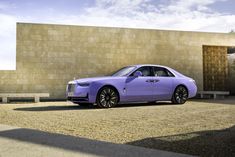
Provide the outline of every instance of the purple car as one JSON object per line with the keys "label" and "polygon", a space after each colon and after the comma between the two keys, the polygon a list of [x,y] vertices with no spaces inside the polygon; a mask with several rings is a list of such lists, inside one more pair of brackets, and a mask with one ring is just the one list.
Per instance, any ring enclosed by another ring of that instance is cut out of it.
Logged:
{"label": "purple car", "polygon": [[170,68],[165,66],[155,65],[134,65],[122,68],[109,76],[89,78],[85,78],[71,81],[67,84],[66,95],[68,100],[78,104],[81,106],[89,104],[96,104],[100,107],[104,108],[108,108],[113,107],[119,103],[138,102],[146,102],[167,101],[171,101],[176,104],[184,104],[188,98],[191,98],[195,96],[197,91],[197,87],[195,81],[191,78],[187,77],[180,73]]}

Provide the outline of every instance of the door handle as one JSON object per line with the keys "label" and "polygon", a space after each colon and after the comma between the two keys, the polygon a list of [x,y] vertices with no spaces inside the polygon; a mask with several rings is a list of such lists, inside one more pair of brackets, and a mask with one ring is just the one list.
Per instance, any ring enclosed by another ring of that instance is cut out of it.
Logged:
{"label": "door handle", "polygon": [[155,81],[151,79],[147,80],[146,81],[146,82],[151,83],[153,83]]}
{"label": "door handle", "polygon": [[160,81],[161,80],[156,80],[158,79],[154,80],[155,83]]}

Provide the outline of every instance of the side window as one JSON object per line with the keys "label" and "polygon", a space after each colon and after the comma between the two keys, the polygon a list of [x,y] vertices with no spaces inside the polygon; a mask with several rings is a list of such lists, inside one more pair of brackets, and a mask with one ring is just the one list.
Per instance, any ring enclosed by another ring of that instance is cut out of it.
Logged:
{"label": "side window", "polygon": [[154,73],[154,76],[163,77],[174,77],[174,75],[168,70],[164,68],[160,67],[154,67],[154,71],[153,69]]}
{"label": "side window", "polygon": [[135,71],[135,72],[130,75],[133,76],[136,71],[138,71],[142,72],[143,76],[144,77],[149,76],[153,76],[151,71],[151,67],[145,66],[146,67],[141,67]]}

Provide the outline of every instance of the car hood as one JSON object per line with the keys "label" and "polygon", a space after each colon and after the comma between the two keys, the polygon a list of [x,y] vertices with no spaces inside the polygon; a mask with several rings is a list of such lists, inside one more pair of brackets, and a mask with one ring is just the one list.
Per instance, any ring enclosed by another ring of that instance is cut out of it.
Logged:
{"label": "car hood", "polygon": [[109,76],[104,76],[102,77],[98,77],[84,78],[79,79],[68,82],[71,83],[81,83],[88,82],[89,83],[90,82],[103,80],[107,80],[115,77]]}

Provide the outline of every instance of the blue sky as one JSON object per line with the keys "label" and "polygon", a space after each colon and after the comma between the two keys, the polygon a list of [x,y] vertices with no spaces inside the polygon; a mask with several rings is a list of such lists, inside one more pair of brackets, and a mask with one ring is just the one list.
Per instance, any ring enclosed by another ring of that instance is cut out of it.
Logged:
{"label": "blue sky", "polygon": [[83,25],[119,27],[156,29],[175,30],[197,31],[210,32],[228,32],[235,28],[235,0],[0,0],[0,42],[1,46],[0,53],[0,70],[15,69],[16,37],[16,22],[44,23],[61,24]]}

